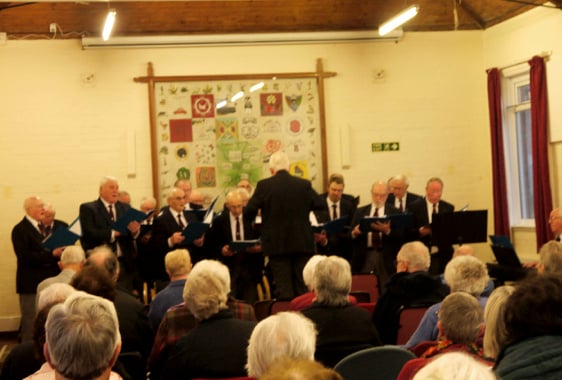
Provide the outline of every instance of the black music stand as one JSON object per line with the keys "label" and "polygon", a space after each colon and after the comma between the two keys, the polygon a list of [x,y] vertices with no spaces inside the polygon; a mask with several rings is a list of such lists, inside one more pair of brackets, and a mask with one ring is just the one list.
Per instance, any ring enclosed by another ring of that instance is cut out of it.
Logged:
{"label": "black music stand", "polygon": [[458,244],[487,242],[487,210],[476,210],[472,211],[462,211],[432,215],[432,244],[439,246]]}

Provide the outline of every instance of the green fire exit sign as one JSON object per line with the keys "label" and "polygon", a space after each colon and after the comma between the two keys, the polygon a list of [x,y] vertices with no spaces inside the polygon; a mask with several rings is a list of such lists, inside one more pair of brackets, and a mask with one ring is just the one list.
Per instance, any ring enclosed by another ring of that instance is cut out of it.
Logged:
{"label": "green fire exit sign", "polygon": [[394,151],[398,151],[400,150],[400,146],[399,142],[381,142],[379,143],[372,143],[372,152],[379,152]]}

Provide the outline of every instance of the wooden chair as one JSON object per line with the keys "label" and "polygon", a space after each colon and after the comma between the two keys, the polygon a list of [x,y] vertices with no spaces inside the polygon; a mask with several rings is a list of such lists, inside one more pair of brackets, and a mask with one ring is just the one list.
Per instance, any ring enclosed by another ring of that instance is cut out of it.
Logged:
{"label": "wooden chair", "polygon": [[366,273],[364,274],[352,274],[351,292],[368,292],[370,295],[370,300],[367,302],[377,302],[379,295],[378,280],[375,274]]}
{"label": "wooden chair", "polygon": [[275,300],[270,304],[269,311],[269,315],[273,315],[280,312],[286,311],[290,311],[290,300]]}
{"label": "wooden chair", "polygon": [[399,327],[397,337],[397,345],[402,345],[406,343],[410,338],[417,328],[420,322],[423,317],[429,306],[413,306],[411,307],[402,307],[399,312]]}
{"label": "wooden chair", "polygon": [[353,353],[345,357],[334,366],[334,370],[340,374],[344,379],[355,380],[371,380],[376,378],[378,380],[395,380],[405,363],[410,360],[415,358],[414,354],[407,350],[394,346],[380,346],[366,349]]}

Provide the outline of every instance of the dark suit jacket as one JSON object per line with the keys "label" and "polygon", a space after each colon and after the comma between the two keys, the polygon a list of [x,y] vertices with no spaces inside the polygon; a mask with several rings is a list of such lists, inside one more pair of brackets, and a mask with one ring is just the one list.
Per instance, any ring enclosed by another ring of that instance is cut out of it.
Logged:
{"label": "dark suit jacket", "polygon": [[[165,269],[164,258],[167,253],[175,249],[184,248],[189,250],[191,257],[193,263],[199,259],[195,255],[200,251],[192,244],[185,243],[177,244],[172,247],[168,247],[168,239],[176,232],[181,232],[181,229],[177,222],[176,216],[171,212],[169,208],[163,208],[159,215],[155,218],[152,227],[152,236],[149,243],[150,251],[152,255],[153,274],[155,279],[167,280],[168,278]],[[193,214],[183,210],[183,216],[187,223],[197,221],[197,217]]]}
{"label": "dark suit jacket", "polygon": [[[117,244],[119,244],[123,256],[127,258],[131,258],[133,239],[130,234],[118,236],[113,243],[110,242],[111,238],[112,224],[109,214],[102,201],[98,198],[97,200],[81,204],[79,214],[82,231],[81,243],[85,251],[87,251],[101,245],[106,244],[112,247],[113,251],[117,253]],[[131,207],[127,204],[117,201],[114,206],[116,220]]]}
{"label": "dark suit jacket", "polygon": [[[382,234],[382,250],[384,257],[389,259],[392,262],[401,246],[404,239],[405,233],[403,230],[391,227],[390,235]],[[352,271],[355,273],[359,273],[362,269],[367,252],[367,242],[368,234],[364,233],[353,240],[353,250]],[[371,215],[371,210],[372,204],[358,208],[356,211],[351,225],[353,228],[360,223],[360,220]],[[400,213],[398,209],[391,205],[385,204],[385,215],[395,215]]]}
{"label": "dark suit jacket", "polygon": [[[347,228],[339,233],[328,235],[328,241],[327,245],[316,244],[318,253],[322,254],[331,255],[333,254],[341,256],[350,260],[351,258],[352,245],[350,231],[351,225],[356,209],[353,203],[347,198],[342,197],[340,203],[340,215],[337,216],[340,217],[348,216]],[[332,211],[328,205],[327,196],[325,197],[320,196],[319,203],[325,205],[323,209],[314,212],[316,218],[319,223],[324,223],[331,220]]]}
{"label": "dark suit jacket", "polygon": [[[51,252],[43,248],[41,243],[44,238],[41,234],[28,219],[24,217],[12,230],[11,235],[14,251],[17,257],[16,290],[18,294],[32,294],[36,293],[37,285],[46,278],[56,276],[60,271],[58,264],[59,258],[54,257]],[[65,228],[69,225],[61,221],[55,219],[53,229]]]}
{"label": "dark suit jacket", "polygon": [[[412,208],[413,204],[422,200],[423,200],[423,197],[417,194],[407,192],[406,197],[406,202],[404,210],[406,212],[412,212]],[[385,204],[390,205],[396,208],[395,203],[395,198],[394,194],[390,193]]]}
{"label": "dark suit jacket", "polygon": [[262,247],[265,255],[273,255],[291,253],[305,253],[310,254],[314,252],[314,246],[313,235],[309,219],[309,212],[322,207],[318,203],[318,196],[312,187],[310,181],[293,176],[284,170],[280,170],[273,176],[259,181],[253,194],[244,212],[244,216],[252,222],[260,208],[262,218],[261,233]]}
{"label": "dark suit jacket", "polygon": [[[428,212],[427,205],[425,198],[422,198],[421,202],[416,202],[413,207],[412,211],[414,215],[415,224],[418,229],[423,226],[429,226]],[[441,200],[438,204],[438,213],[449,213],[454,212],[454,206],[446,201]],[[427,235],[422,239],[420,239],[426,246],[431,247],[431,235]],[[449,249],[449,247],[438,247],[441,252],[441,248],[445,249]]]}

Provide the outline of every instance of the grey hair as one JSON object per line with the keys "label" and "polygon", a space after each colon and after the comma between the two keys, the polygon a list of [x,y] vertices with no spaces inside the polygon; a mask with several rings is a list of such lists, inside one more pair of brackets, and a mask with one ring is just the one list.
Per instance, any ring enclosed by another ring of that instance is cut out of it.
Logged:
{"label": "grey hair", "polygon": [[323,259],[328,257],[324,255],[323,255],[313,255],[307,262],[304,267],[302,272],[305,285],[307,286],[309,290],[312,290],[313,284],[313,279],[315,268],[319,261],[323,260]]}
{"label": "grey hair", "polygon": [[318,262],[315,269],[313,279],[313,287],[316,293],[318,303],[333,306],[341,306],[349,304],[348,297],[351,286],[351,269],[348,261],[338,256],[330,256]]}
{"label": "grey hair", "polygon": [[45,326],[46,332],[46,340],[50,361],[56,371],[66,378],[88,380],[98,378],[111,365],[115,352],[121,341],[117,316],[113,303],[100,297],[77,291],[68,297],[64,303],[53,306],[49,313]]}
{"label": "grey hair", "polygon": [[407,186],[409,186],[410,183],[408,178],[404,175],[399,174],[392,177],[389,182],[396,181],[402,181]]}
{"label": "grey hair", "polygon": [[183,294],[183,298],[186,306],[195,317],[200,320],[205,320],[216,314],[222,310],[227,309],[227,305],[228,295],[230,291],[230,277],[228,269],[225,265],[215,260],[202,260],[195,265],[189,275],[184,287]]}
{"label": "grey hair", "polygon": [[155,208],[157,203],[156,199],[154,197],[148,196],[150,197],[145,197],[141,198],[140,205],[141,208],[145,203],[148,203],[152,205],[151,209],[152,208]]}
{"label": "grey hair", "polygon": [[66,283],[53,283],[39,292],[37,299],[37,305],[36,310],[38,311],[44,308],[46,305],[63,302],[68,296],[76,291],[74,287]]}
{"label": "grey hair", "polygon": [[188,274],[190,272],[192,265],[191,258],[188,249],[177,249],[167,253],[165,257],[165,267],[167,271],[171,277],[179,276]]}
{"label": "grey hair", "polygon": [[449,352],[437,356],[417,372],[412,380],[447,380],[452,379],[475,380],[497,380],[496,376],[490,367],[480,362],[470,355],[462,352]]}
{"label": "grey hair", "polygon": [[82,263],[85,259],[85,253],[81,246],[74,245],[72,246],[67,246],[63,251],[60,258],[60,262],[64,265],[71,264],[78,264]]}
{"label": "grey hair", "polygon": [[290,162],[288,156],[285,152],[281,151],[277,151],[270,156],[269,163],[269,168],[275,172],[279,171],[280,170],[289,170]]}
{"label": "grey hair", "polygon": [[117,280],[119,273],[120,266],[118,261],[117,256],[113,251],[110,246],[106,245],[102,245],[91,249],[93,250],[88,251],[88,257],[86,261],[85,266],[92,265],[96,265],[104,268],[110,275],[112,279]]}
{"label": "grey hair", "polygon": [[438,312],[439,320],[445,336],[454,343],[463,344],[470,344],[476,341],[484,320],[483,311],[482,307],[475,297],[465,292],[454,292],[445,297]]}
{"label": "grey hair", "polygon": [[[32,196],[25,199],[24,202],[23,206],[25,211],[27,212],[32,206],[36,202],[42,202],[41,198],[37,196]],[[44,208],[44,205],[43,206]]]}
{"label": "grey hair", "polygon": [[544,271],[548,273],[562,273],[562,243],[553,240],[544,244],[541,248],[539,252],[539,258],[540,262],[544,267]]}
{"label": "grey hair", "polygon": [[295,312],[282,312],[271,316],[259,322],[253,331],[250,338],[247,350],[247,362],[246,367],[249,376],[259,379],[268,369],[275,360],[282,357],[286,357],[294,359],[306,359],[313,360],[316,343],[316,330],[313,322],[299,313]]}
{"label": "grey hair", "polygon": [[451,292],[462,291],[470,294],[476,297],[480,296],[488,282],[489,278],[486,266],[481,260],[473,256],[457,256],[448,263],[445,268],[444,277],[445,281],[450,288]]}
{"label": "grey hair", "polygon": [[112,181],[117,183],[119,182],[117,178],[113,176],[104,176],[100,181],[100,188],[102,187],[108,182]]}
{"label": "grey hair", "polygon": [[484,316],[486,328],[485,328],[483,340],[483,347],[485,356],[496,360],[502,348],[507,342],[508,333],[506,328],[504,319],[506,302],[515,289],[515,287],[510,285],[505,285],[494,289],[486,303],[484,311]]}
{"label": "grey hair", "polygon": [[430,264],[430,260],[431,260],[428,248],[420,241],[412,241],[414,242],[405,243],[401,248],[397,255],[397,257],[407,262],[409,272],[420,271],[428,271]]}

